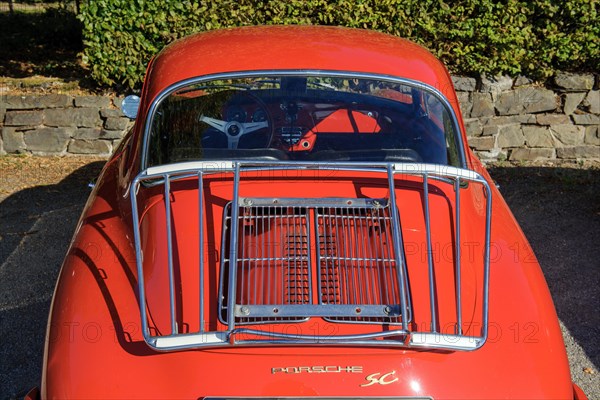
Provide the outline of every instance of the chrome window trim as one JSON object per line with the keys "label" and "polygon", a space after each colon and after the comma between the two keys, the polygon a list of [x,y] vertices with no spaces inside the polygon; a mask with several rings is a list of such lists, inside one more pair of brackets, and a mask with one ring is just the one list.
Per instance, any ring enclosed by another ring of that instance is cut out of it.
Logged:
{"label": "chrome window trim", "polygon": [[425,83],[410,79],[383,74],[332,70],[302,70],[258,70],[231,72],[205,75],[186,79],[175,83],[169,86],[157,95],[150,106],[145,122],[143,132],[142,155],[139,173],[146,169],[150,133],[153,118],[158,107],[166,97],[176,91],[189,85],[201,83],[213,80],[224,79],[249,78],[263,76],[313,76],[322,77],[351,78],[381,80],[411,86],[429,93],[439,100],[447,110],[452,121],[453,127],[456,133],[455,138],[458,149],[459,167],[467,169],[465,149],[457,116],[447,98],[437,89]]}

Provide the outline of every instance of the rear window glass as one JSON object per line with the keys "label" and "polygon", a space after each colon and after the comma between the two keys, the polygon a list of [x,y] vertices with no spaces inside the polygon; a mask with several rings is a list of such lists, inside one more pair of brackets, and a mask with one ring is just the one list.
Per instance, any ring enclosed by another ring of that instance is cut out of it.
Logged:
{"label": "rear window glass", "polygon": [[182,88],[165,97],[157,107],[151,122],[148,141],[147,167],[183,161],[252,159],[261,160],[421,162],[459,166],[456,134],[449,110],[434,94],[417,87],[384,80],[328,76],[287,76],[264,76],[207,81]]}

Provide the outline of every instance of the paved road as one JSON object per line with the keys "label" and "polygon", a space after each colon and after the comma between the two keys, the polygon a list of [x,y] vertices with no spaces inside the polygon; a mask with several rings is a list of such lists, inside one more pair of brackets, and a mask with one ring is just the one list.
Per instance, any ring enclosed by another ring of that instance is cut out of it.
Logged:
{"label": "paved road", "polygon": [[[566,178],[556,180],[556,172],[547,169],[529,170],[524,168],[500,169],[493,170],[493,176],[501,182],[503,192],[529,238],[542,264],[557,307],[571,364],[573,378],[586,392],[590,399],[600,399],[599,344],[600,264],[600,247],[597,242],[600,234],[600,176],[577,172],[564,172]],[[22,396],[30,388],[39,384],[45,327],[49,305],[58,271],[88,192],[85,183],[86,179],[97,174],[102,164],[95,163],[79,169],[59,184],[23,190],[0,200],[0,348],[0,399]],[[540,192],[540,182],[551,188]]]}
{"label": "paved road", "polygon": [[596,168],[592,169],[533,167],[508,167],[491,169],[492,176],[500,183],[501,191],[536,253],[552,295],[560,321],[571,367],[572,378],[585,392],[591,400],[600,399],[600,312],[600,166],[596,164]]}
{"label": "paved road", "polygon": [[[29,182],[37,183],[36,175],[49,174],[48,169],[73,169],[64,163],[55,165],[44,164],[49,168],[30,167],[25,159],[14,163],[22,163],[22,167],[12,171],[10,177],[2,175],[7,170],[0,170],[0,229],[0,399],[19,397],[32,387],[39,385],[45,332],[50,302],[59,270],[80,214],[89,193],[86,183],[98,174],[103,163],[95,162],[78,169],[57,184],[42,186],[20,190],[8,195],[4,194],[13,187]],[[61,175],[59,170],[51,175]]]}

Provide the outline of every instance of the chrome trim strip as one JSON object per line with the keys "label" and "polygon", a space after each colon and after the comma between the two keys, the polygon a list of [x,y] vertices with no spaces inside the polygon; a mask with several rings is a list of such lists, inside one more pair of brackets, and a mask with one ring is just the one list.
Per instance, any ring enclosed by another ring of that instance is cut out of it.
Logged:
{"label": "chrome trim strip", "polygon": [[[458,177],[471,180],[483,179],[479,174],[471,170],[445,165],[421,163],[349,162],[304,162],[244,160],[238,163],[243,163],[245,171],[261,170],[266,167],[273,169],[298,170],[302,169],[321,170],[337,170],[341,168],[347,168],[363,172],[376,170],[387,171],[387,166],[391,165],[394,172],[410,175],[421,175],[425,173],[439,177]],[[178,176],[185,172],[196,174],[196,171],[201,170],[206,173],[233,172],[235,163],[231,161],[193,161],[169,164],[149,168],[141,173],[140,176],[157,178],[166,173],[171,174],[176,172]]]}
{"label": "chrome trim strip", "polygon": [[157,337],[154,338],[154,347],[160,350],[169,350],[171,349],[189,346],[208,345],[223,345],[227,343],[229,335],[228,332],[205,332],[207,333],[193,334],[183,334],[167,336]]}
{"label": "chrome trim strip", "polygon": [[146,170],[146,175],[158,175],[167,173],[178,172],[185,170],[193,171],[197,170],[208,171],[224,171],[233,169],[233,162],[229,161],[194,161],[190,162],[186,162],[150,167]]}
{"label": "chrome trim strip", "polygon": [[442,349],[451,347],[451,348],[463,350],[474,350],[480,347],[481,339],[468,336],[455,335],[436,333],[427,333],[415,332],[410,335],[410,345],[415,347],[436,348]]}

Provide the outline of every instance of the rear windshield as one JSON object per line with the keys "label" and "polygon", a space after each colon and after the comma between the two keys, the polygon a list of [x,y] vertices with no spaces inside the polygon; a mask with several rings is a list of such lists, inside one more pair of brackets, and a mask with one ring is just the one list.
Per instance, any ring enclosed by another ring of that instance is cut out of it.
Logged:
{"label": "rear windshield", "polygon": [[417,87],[384,80],[327,76],[268,76],[205,81],[182,88],[165,97],[157,107],[152,120],[148,140],[147,167],[176,162],[202,160],[243,160],[402,162],[420,162],[459,166],[457,137],[449,110],[436,96]]}

